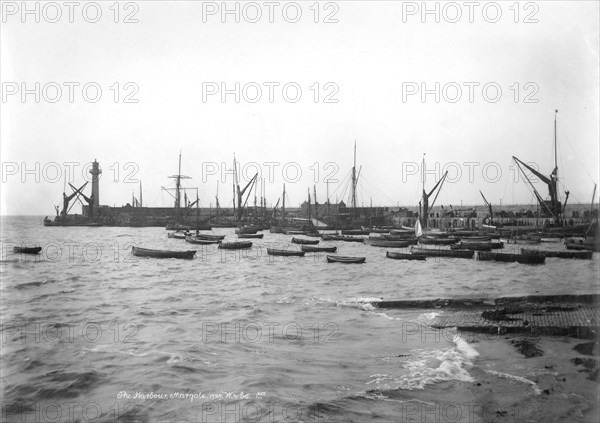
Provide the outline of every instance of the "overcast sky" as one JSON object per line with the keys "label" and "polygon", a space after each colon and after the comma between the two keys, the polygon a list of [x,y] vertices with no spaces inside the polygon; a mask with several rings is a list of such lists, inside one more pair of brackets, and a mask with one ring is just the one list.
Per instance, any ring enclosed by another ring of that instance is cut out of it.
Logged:
{"label": "overcast sky", "polygon": [[[444,169],[450,172],[436,205],[481,204],[480,189],[492,203],[535,203],[532,191],[517,174],[512,155],[536,165],[548,176],[554,165],[554,109],[558,109],[558,161],[561,191],[570,190],[569,203],[589,202],[598,177],[599,143],[599,2],[587,1],[483,2],[470,7],[463,2],[426,2],[432,13],[423,15],[422,2],[365,1],[250,3],[226,2],[232,13],[223,15],[222,2],[122,2],[117,9],[112,2],[81,2],[72,9],[61,3],[28,2],[31,13],[24,13],[20,2],[3,2],[1,29],[1,101],[2,214],[53,215],[53,205],[60,204],[67,176],[75,186],[83,185],[85,165],[97,158],[103,170],[100,188],[100,204],[125,205],[142,182],[144,206],[170,206],[173,200],[160,187],[172,187],[180,150],[186,187],[198,187],[201,207],[214,206],[218,182],[221,206],[231,205],[233,154],[239,162],[244,184],[261,167],[268,204],[276,203],[285,181],[290,205],[298,205],[316,185],[318,202],[325,201],[327,177],[331,199],[348,200],[347,176],[351,169],[355,139],[359,171],[359,204],[417,206],[421,191],[421,161],[426,153],[426,188],[432,188]],[[543,197],[549,195],[545,185],[535,184]]]}

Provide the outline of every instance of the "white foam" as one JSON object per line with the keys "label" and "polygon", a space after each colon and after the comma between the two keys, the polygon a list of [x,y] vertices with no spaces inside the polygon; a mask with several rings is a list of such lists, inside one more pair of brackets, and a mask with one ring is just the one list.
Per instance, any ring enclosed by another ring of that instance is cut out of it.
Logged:
{"label": "white foam", "polygon": [[500,377],[505,378],[523,383],[531,385],[537,395],[541,394],[541,390],[539,388],[536,383],[526,378],[519,376],[512,375],[507,373],[500,372],[492,370],[486,370],[486,372],[494,375]]}
{"label": "white foam", "polygon": [[468,367],[472,365],[474,359],[480,354],[460,336],[455,336],[453,340],[455,345],[442,350],[411,350],[411,358],[403,362],[403,367],[409,373],[399,376],[384,374],[373,374],[367,384],[376,384],[379,389],[391,389],[422,390],[427,385],[445,381],[473,382],[474,378],[469,374]]}

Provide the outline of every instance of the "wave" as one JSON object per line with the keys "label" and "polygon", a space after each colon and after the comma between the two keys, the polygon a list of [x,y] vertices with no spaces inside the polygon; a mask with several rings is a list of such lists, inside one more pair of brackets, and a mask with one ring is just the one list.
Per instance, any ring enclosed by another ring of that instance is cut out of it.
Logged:
{"label": "wave", "polygon": [[375,385],[378,392],[400,390],[422,390],[428,385],[446,381],[474,382],[474,378],[469,374],[467,367],[472,366],[474,360],[479,354],[476,350],[457,334],[453,339],[454,346],[441,350],[417,350],[412,352],[410,357],[403,366],[409,373],[400,376],[385,374],[377,374],[371,375],[367,385]]}
{"label": "wave", "polygon": [[542,391],[541,390],[537,385],[536,383],[524,377],[512,375],[507,373],[500,372],[492,370],[485,370],[487,373],[500,377],[509,379],[515,381],[531,385],[535,393],[539,395]]}

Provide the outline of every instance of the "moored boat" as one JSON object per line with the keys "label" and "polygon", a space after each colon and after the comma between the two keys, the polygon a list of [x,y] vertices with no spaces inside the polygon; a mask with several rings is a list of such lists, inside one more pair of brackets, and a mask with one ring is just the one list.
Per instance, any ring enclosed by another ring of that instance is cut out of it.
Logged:
{"label": "moored boat", "polygon": [[219,249],[226,249],[230,250],[243,249],[247,249],[252,247],[252,242],[248,241],[235,241],[233,242],[223,242],[219,245]]}
{"label": "moored boat", "polygon": [[189,243],[201,245],[205,245],[218,244],[222,242],[221,240],[211,240],[198,238],[194,236],[186,236],[185,241]]}
{"label": "moored boat", "polygon": [[268,255],[277,256],[305,256],[305,251],[289,250],[285,249],[267,248],[267,253]]}
{"label": "moored boat", "polygon": [[14,254],[15,253],[32,254],[38,254],[42,251],[42,247],[19,247],[15,246],[13,249]]}
{"label": "moored boat", "polygon": [[426,245],[449,245],[454,244],[458,242],[458,239],[449,238],[445,238],[431,237],[424,236],[419,239],[419,243]]}
{"label": "moored boat", "polygon": [[522,254],[530,255],[534,255],[538,254],[543,255],[546,257],[560,258],[569,259],[592,259],[593,251],[550,251],[530,249],[522,248],[521,251]]}
{"label": "moored boat", "polygon": [[434,257],[442,257],[465,258],[471,258],[475,255],[473,250],[456,250],[446,249],[428,248],[412,247],[411,249],[411,253],[416,254],[424,255]]}
{"label": "moored boat", "polygon": [[210,241],[218,240],[216,241],[224,240],[225,236],[226,235],[220,235],[202,234],[197,234],[196,233],[195,238],[205,240],[212,240]]}
{"label": "moored boat", "polygon": [[342,235],[369,235],[370,231],[369,230],[357,229],[347,229],[341,231]]}
{"label": "moored boat", "polygon": [[162,258],[192,259],[193,259],[196,252],[195,250],[181,251],[157,250],[142,248],[133,246],[132,249],[132,255],[139,257]]}
{"label": "moored boat", "polygon": [[262,239],[264,235],[265,234],[248,234],[238,233],[237,236],[242,239]]}
{"label": "moored boat", "polygon": [[315,245],[319,244],[320,240],[310,240],[306,239],[298,238],[293,237],[291,241],[291,242],[295,244],[306,245]]}
{"label": "moored boat", "polygon": [[386,257],[391,259],[402,260],[418,260],[422,261],[426,260],[426,255],[407,253],[393,252],[387,251],[386,253]]}
{"label": "moored boat", "polygon": [[492,249],[492,245],[488,243],[472,243],[464,244],[461,242],[462,243],[454,244],[450,246],[451,250],[464,250],[485,251],[491,251]]}
{"label": "moored boat", "polygon": [[333,246],[327,247],[322,246],[302,245],[301,250],[305,252],[322,252],[335,253],[337,250],[337,246]]}
{"label": "moored boat", "polygon": [[545,256],[540,254],[518,254],[502,253],[482,252],[478,252],[477,256],[477,260],[484,261],[516,262],[523,264],[545,264]]}
{"label": "moored boat", "polygon": [[167,234],[168,238],[181,239],[186,239],[186,238],[189,234],[189,232],[181,232],[177,231],[179,232],[170,232]]}
{"label": "moored boat", "polygon": [[365,263],[366,259],[366,257],[357,257],[343,256],[339,256],[327,255],[327,262],[330,263],[335,263],[354,264],[358,264]]}
{"label": "moored boat", "polygon": [[413,244],[413,242],[409,240],[397,240],[379,239],[375,239],[375,237],[371,237],[368,239],[364,240],[364,243],[373,246],[377,247],[396,248],[405,248]]}
{"label": "moored boat", "polygon": [[323,233],[322,238],[324,240],[335,241],[354,242],[364,243],[364,238],[360,238],[352,236],[346,235],[324,234]]}
{"label": "moored boat", "polygon": [[243,226],[235,229],[235,233],[238,234],[255,234],[257,233],[259,229],[253,226]]}

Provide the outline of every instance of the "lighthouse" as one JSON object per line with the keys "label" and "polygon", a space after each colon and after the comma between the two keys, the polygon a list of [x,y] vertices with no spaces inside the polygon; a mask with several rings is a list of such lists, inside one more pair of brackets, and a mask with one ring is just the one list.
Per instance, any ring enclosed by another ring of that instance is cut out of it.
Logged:
{"label": "lighthouse", "polygon": [[99,166],[99,164],[96,160],[92,164],[92,168],[89,172],[92,176],[92,191],[93,207],[96,211],[99,207],[99,177],[102,172]]}

